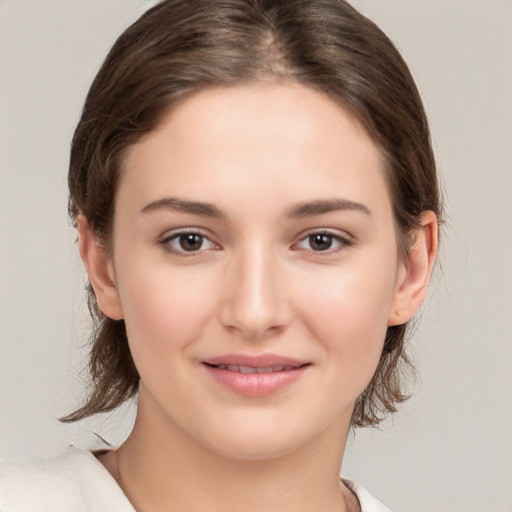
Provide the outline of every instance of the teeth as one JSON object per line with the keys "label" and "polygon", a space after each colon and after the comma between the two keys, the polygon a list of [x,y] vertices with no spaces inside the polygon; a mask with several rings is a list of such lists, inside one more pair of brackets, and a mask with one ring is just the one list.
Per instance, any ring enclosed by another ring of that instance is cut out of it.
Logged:
{"label": "teeth", "polygon": [[238,369],[239,372],[244,374],[255,373],[257,369],[252,367],[243,366],[239,366]]}
{"label": "teeth", "polygon": [[260,374],[277,372],[284,371],[289,371],[295,368],[292,366],[288,366],[278,365],[270,367],[253,367],[238,365],[225,365],[221,364],[216,367],[219,369],[226,369],[230,371],[245,374],[252,374],[256,373]]}
{"label": "teeth", "polygon": [[258,368],[257,367],[256,372],[261,374],[266,373],[273,373],[271,372],[276,371],[278,370],[274,369],[271,367],[264,368],[262,367],[263,368]]}

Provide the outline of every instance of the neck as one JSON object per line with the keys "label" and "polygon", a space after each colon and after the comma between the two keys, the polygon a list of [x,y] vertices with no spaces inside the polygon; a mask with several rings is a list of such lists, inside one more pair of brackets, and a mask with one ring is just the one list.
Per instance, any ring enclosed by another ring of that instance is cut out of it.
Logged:
{"label": "neck", "polygon": [[172,510],[222,512],[245,510],[249,512],[303,512],[317,510],[338,512],[356,510],[353,495],[342,486],[339,475],[349,424],[339,425],[299,449],[268,460],[247,460],[224,456],[206,448],[176,426],[155,419],[154,414],[148,422],[140,403],[139,412],[132,434],[117,451],[111,453],[109,462],[103,461],[138,512],[150,510],[154,512],[167,511],[172,503]]}

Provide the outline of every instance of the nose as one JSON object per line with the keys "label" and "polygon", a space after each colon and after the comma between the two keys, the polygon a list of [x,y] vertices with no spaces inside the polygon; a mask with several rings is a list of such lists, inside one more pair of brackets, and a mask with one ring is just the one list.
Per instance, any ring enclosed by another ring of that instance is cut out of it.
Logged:
{"label": "nose", "polygon": [[290,321],[290,310],[285,297],[285,286],[283,273],[279,269],[279,265],[272,253],[262,247],[253,246],[241,251],[232,257],[225,275],[223,299],[220,315],[221,322],[226,329],[248,340],[261,340],[281,332]]}

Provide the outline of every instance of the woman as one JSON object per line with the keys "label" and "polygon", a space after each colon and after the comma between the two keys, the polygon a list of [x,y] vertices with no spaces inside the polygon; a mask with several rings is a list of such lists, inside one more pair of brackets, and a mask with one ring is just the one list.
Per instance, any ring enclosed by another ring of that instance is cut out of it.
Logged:
{"label": "woman", "polygon": [[114,409],[138,393],[138,414],[132,434],[118,449],[94,453],[71,449],[64,456],[35,467],[6,466],[1,473],[0,510],[174,510],[387,511],[358,484],[338,478],[349,428],[372,426],[406,399],[400,383],[406,325],[422,304],[435,258],[440,204],[428,126],[416,87],[403,60],[383,32],[341,0],[287,1],[253,0],[161,2],[139,19],[116,42],[91,87],[73,140],[69,175],[70,213],[78,228],[80,252],[91,282],[89,299],[96,326],[90,358],[92,388],[86,404],[63,420],[72,421]]}

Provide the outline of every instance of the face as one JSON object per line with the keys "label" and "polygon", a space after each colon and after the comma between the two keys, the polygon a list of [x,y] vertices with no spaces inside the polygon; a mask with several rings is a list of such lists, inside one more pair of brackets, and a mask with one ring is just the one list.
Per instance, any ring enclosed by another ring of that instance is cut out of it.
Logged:
{"label": "face", "polygon": [[169,431],[179,431],[206,449],[234,458],[264,458],[292,452],[331,433],[340,436],[348,427],[355,400],[369,382],[377,366],[405,269],[398,255],[391,202],[378,149],[350,114],[330,99],[299,85],[262,84],[201,91],[174,105],[159,127],[130,149],[126,159],[116,201],[113,235],[113,256],[109,266],[119,300],[120,315],[125,319],[130,348],[142,381],[139,402],[140,413]]}

